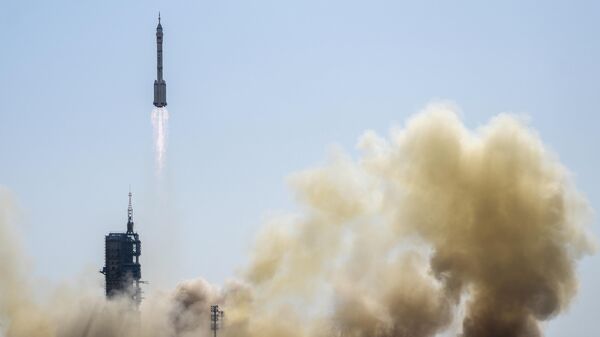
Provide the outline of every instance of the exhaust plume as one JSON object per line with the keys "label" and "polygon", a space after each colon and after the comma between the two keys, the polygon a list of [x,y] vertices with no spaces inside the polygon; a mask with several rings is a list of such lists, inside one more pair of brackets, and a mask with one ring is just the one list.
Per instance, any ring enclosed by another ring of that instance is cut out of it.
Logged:
{"label": "exhaust plume", "polygon": [[[249,263],[235,279],[218,288],[201,279],[182,282],[174,291],[149,293],[138,315],[131,311],[125,299],[106,302],[98,290],[66,289],[47,305],[33,300],[24,278],[18,273],[21,257],[14,246],[4,244],[10,221],[0,215],[0,258],[4,261],[0,268],[0,319],[7,337],[58,336],[131,336],[144,337],[177,336],[210,336],[209,304],[219,304],[225,311],[225,326],[218,334],[227,337],[431,337],[440,333],[468,337],[518,337],[542,335],[539,323],[565,311],[577,290],[576,262],[595,248],[585,226],[591,213],[584,197],[575,189],[568,172],[545,147],[535,132],[511,115],[499,115],[474,132],[465,127],[452,107],[432,104],[385,139],[368,130],[359,141],[360,156],[356,161],[336,148],[324,166],[293,174],[288,180],[301,207],[299,213],[278,215],[268,221],[257,238]],[[5,213],[7,202],[0,204]]]}
{"label": "exhaust plume", "polygon": [[166,107],[157,107],[152,110],[151,119],[153,127],[156,172],[160,176],[165,165],[166,153],[167,147],[168,125],[169,114]]}

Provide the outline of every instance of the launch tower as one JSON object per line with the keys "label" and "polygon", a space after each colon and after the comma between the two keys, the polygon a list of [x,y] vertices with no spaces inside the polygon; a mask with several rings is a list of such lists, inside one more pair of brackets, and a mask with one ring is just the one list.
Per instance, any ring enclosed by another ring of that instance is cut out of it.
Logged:
{"label": "launch tower", "polygon": [[106,296],[110,298],[118,295],[129,296],[137,306],[141,303],[141,291],[140,287],[141,271],[141,266],[139,262],[139,258],[141,254],[141,242],[138,235],[134,230],[133,212],[132,203],[132,193],[129,191],[129,198],[127,232],[112,232],[105,236],[105,265],[101,271],[105,276],[105,282]]}

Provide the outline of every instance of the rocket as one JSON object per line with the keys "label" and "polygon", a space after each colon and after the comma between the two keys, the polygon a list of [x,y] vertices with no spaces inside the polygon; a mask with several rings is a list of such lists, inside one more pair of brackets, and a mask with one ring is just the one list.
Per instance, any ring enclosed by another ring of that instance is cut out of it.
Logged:
{"label": "rocket", "polygon": [[167,105],[166,98],[166,83],[163,78],[162,47],[163,39],[163,35],[162,26],[160,20],[160,14],[159,12],[158,20],[158,24],[156,28],[157,57],[157,77],[154,83],[154,100],[153,104],[157,107],[164,107]]}

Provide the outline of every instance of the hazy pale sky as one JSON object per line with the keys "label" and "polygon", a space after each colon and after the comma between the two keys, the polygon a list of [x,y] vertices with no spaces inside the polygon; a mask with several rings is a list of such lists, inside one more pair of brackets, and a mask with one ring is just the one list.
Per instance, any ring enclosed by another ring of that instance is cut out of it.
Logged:
{"label": "hazy pale sky", "polygon": [[[153,286],[171,286],[181,279],[203,276],[213,282],[221,282],[245,264],[253,237],[268,213],[295,208],[284,178],[290,173],[324,162],[329,147],[336,144],[354,155],[357,138],[369,128],[385,136],[391,127],[399,125],[431,101],[448,100],[460,106],[465,123],[474,129],[502,111],[528,116],[531,125],[573,174],[574,181],[596,210],[600,209],[600,160],[598,156],[598,93],[600,74],[600,3],[593,1],[338,1],[223,1],[5,1],[0,4],[0,27],[4,39],[0,59],[0,182],[14,193],[21,209],[23,243],[33,263],[31,276],[54,283],[88,275],[102,279],[97,272],[103,264],[103,236],[107,231],[125,229],[128,185],[133,188],[136,225],[142,239],[142,271]],[[590,257],[579,265],[581,290],[568,312],[546,325],[547,336],[600,336],[597,314],[600,310],[600,257]],[[164,32],[164,69],[170,118],[166,171],[160,182],[155,175],[150,117],[155,71],[155,27],[158,10],[162,12]],[[592,231],[600,234],[595,220]]]}

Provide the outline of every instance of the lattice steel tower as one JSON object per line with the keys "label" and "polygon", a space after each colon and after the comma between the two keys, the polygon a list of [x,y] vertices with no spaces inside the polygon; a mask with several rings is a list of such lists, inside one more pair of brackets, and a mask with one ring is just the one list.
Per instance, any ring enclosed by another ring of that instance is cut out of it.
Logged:
{"label": "lattice steel tower", "polygon": [[211,329],[213,332],[213,337],[217,337],[217,331],[223,327],[224,319],[224,311],[221,310],[218,305],[211,305]]}
{"label": "lattice steel tower", "polygon": [[112,232],[105,236],[105,264],[101,272],[105,277],[105,282],[106,296],[109,298],[121,295],[130,297],[137,306],[141,303],[141,266],[139,262],[139,258],[141,254],[141,242],[138,235],[134,230],[132,199],[132,193],[129,191],[129,198],[127,232]]}

